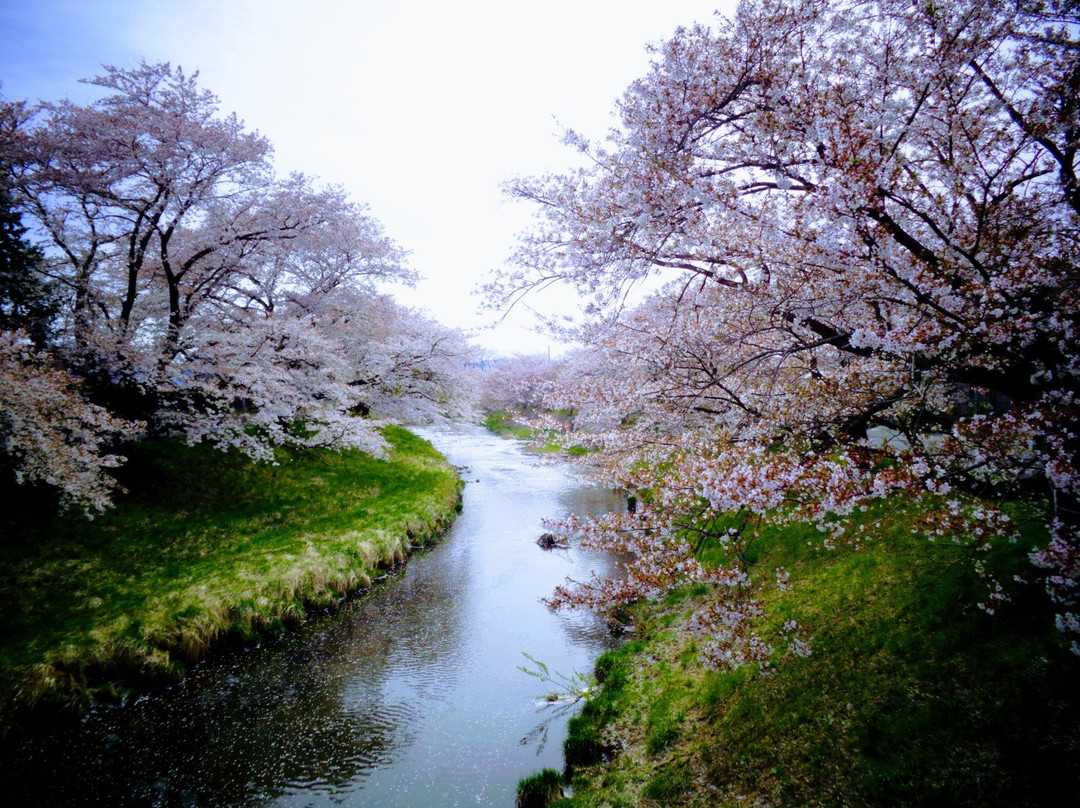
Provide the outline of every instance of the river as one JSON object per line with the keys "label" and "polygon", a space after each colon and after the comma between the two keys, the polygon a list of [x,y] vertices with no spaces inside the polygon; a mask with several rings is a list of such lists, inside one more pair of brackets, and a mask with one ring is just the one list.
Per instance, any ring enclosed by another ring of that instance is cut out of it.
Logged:
{"label": "river", "polygon": [[567,712],[538,698],[550,687],[519,670],[529,654],[562,672],[589,670],[596,655],[614,643],[598,619],[586,613],[552,614],[539,601],[565,578],[612,574],[612,559],[579,549],[544,551],[535,544],[545,518],[606,510],[619,504],[612,492],[582,483],[566,465],[546,463],[476,426],[457,425],[420,431],[461,470],[466,483],[463,510],[445,539],[333,614],[316,617],[285,636],[244,651],[222,653],[195,668],[183,682],[121,707],[96,711],[76,727],[28,742],[0,765],[0,790],[5,804],[23,806],[367,806],[512,806],[517,780],[544,767],[560,768]]}

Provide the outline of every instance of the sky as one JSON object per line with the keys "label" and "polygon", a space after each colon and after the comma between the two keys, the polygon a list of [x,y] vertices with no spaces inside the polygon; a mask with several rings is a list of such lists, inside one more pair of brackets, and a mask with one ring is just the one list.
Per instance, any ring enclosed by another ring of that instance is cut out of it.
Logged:
{"label": "sky", "polygon": [[223,113],[233,112],[274,144],[276,169],[283,175],[295,170],[344,187],[381,222],[390,236],[411,253],[410,264],[423,278],[414,290],[394,291],[399,302],[422,309],[445,324],[469,331],[492,356],[561,350],[538,330],[527,306],[557,314],[574,303],[565,291],[531,299],[506,315],[481,310],[476,288],[509,257],[517,233],[528,226],[534,211],[500,191],[505,180],[573,166],[575,155],[559,141],[564,126],[599,139],[615,124],[615,103],[632,81],[649,70],[647,44],[665,41],[679,25],[713,21],[715,9],[730,11],[735,0],[550,0],[527,2],[480,0],[61,0],[0,0],[0,93],[8,99],[92,101],[96,94],[76,80],[100,74],[100,66],[165,61],[199,73],[200,85],[219,96]]}

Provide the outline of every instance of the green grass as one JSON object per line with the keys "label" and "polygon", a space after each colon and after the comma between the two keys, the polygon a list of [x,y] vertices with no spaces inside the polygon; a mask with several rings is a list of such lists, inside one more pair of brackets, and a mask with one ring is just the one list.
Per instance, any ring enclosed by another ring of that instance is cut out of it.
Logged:
{"label": "green grass", "polygon": [[[505,438],[513,438],[531,442],[534,450],[543,453],[561,453],[570,457],[584,457],[595,451],[583,446],[571,444],[566,445],[561,437],[546,430],[521,423],[517,418],[524,420],[534,417],[537,413],[533,411],[515,412],[508,410],[498,410],[488,414],[484,419],[483,424],[490,432]],[[546,411],[548,415],[553,415],[559,418],[567,418],[566,413],[559,411]]]}
{"label": "green grass", "polygon": [[557,770],[546,768],[535,774],[527,776],[519,781],[516,792],[515,808],[548,808],[562,797],[562,776]]}
{"label": "green grass", "polygon": [[506,410],[498,410],[487,415],[484,420],[484,426],[490,431],[500,436],[525,440],[531,440],[534,436],[534,429],[513,421],[513,413]]}
{"label": "green grass", "polygon": [[28,714],[81,713],[99,701],[116,700],[146,685],[174,679],[216,644],[229,637],[247,640],[303,619],[311,608],[334,606],[345,594],[368,586],[379,570],[403,561],[410,551],[443,532],[460,501],[460,481],[451,466],[425,441],[402,429],[389,426],[385,433],[392,450],[384,461],[356,451],[282,452],[279,465],[253,464],[242,456],[175,441],[146,442],[129,447],[131,457],[119,475],[127,491],[112,510],[90,521],[75,513],[57,513],[48,496],[33,489],[13,488],[21,507],[6,511],[0,526],[0,724],[4,728]]}
{"label": "green grass", "polygon": [[[786,656],[768,675],[753,667],[732,671],[706,670],[698,659],[697,639],[684,629],[685,619],[714,595],[702,587],[685,587],[660,602],[635,606],[636,640],[598,660],[597,677],[604,685],[571,726],[570,746],[588,741],[606,754],[574,761],[573,797],[566,806],[672,805],[687,806],[1030,806],[1080,804],[1080,659],[1068,652],[1039,583],[1013,584],[1013,602],[991,617],[976,607],[986,588],[956,547],[935,546],[910,535],[910,513],[901,508],[876,514],[878,537],[859,548],[822,549],[805,526],[762,526],[754,543],[754,561],[765,569],[783,564],[791,573],[791,589],[765,591],[769,622],[794,618],[813,629],[811,657]],[[991,553],[985,563],[1008,582],[1015,571],[1028,570],[1027,550],[1042,538],[1036,530],[1024,540]]]}

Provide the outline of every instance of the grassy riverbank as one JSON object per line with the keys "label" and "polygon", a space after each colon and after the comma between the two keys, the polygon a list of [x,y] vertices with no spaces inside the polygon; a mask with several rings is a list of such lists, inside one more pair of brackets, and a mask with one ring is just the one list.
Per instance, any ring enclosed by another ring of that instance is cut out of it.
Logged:
{"label": "grassy riverbank", "polygon": [[[1013,601],[991,616],[976,606],[987,590],[957,547],[936,546],[913,537],[902,509],[881,515],[879,538],[859,549],[822,550],[812,531],[800,527],[763,529],[753,547],[752,564],[787,567],[792,588],[767,592],[767,621],[798,620],[813,629],[810,657],[787,656],[769,674],[753,668],[733,672],[707,671],[698,660],[698,640],[685,628],[690,615],[707,604],[712,593],[703,586],[676,591],[662,602],[633,608],[635,631],[626,645],[599,658],[596,671],[604,686],[572,722],[564,751],[573,775],[573,798],[550,803],[567,808],[678,806],[1035,806],[1076,804],[1080,798],[1080,659],[1068,652],[1039,584],[1012,584]],[[1030,568],[1023,543],[997,551],[986,563],[1005,580]]]}
{"label": "grassy riverbank", "polygon": [[534,436],[534,429],[515,420],[515,414],[508,410],[497,410],[486,415],[483,424],[491,432],[502,437],[524,440],[531,440]]}
{"label": "grassy riverbank", "polygon": [[224,638],[249,639],[303,619],[309,609],[335,605],[344,594],[368,586],[379,570],[403,561],[409,552],[440,534],[449,525],[460,501],[460,481],[455,471],[427,442],[402,429],[389,427],[390,456],[381,461],[359,452],[308,451],[283,453],[280,465],[253,464],[240,456],[171,441],[138,444],[120,475],[127,490],[113,510],[89,522],[78,514],[58,514],[45,497],[37,498],[32,490],[13,489],[20,505],[4,513],[0,541],[0,728],[30,715],[79,714],[99,701],[115,701],[151,683],[174,680]]}
{"label": "grassy riverbank", "polygon": [[[532,450],[542,453],[561,453],[569,457],[579,457],[589,454],[589,450],[583,446],[575,445],[565,446],[562,441],[554,439],[542,429],[530,424],[535,420],[538,413],[507,410],[497,410],[485,416],[483,424],[490,432],[504,438],[512,438],[531,442]],[[546,411],[545,415],[557,419],[567,419],[565,413],[554,411]]]}

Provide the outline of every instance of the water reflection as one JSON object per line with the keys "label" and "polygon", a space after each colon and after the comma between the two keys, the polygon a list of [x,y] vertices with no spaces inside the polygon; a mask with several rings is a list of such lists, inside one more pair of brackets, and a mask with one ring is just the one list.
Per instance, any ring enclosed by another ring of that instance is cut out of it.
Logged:
{"label": "water reflection", "polygon": [[619,506],[618,498],[602,489],[581,485],[566,468],[542,463],[476,427],[426,433],[465,472],[464,511],[445,541],[333,616],[313,620],[285,638],[245,652],[225,655],[198,667],[184,683],[128,706],[95,714],[73,731],[30,742],[0,764],[0,791],[11,805],[199,806],[511,806],[517,779],[544,766],[560,767],[566,715],[536,700],[544,685],[519,671],[525,651],[559,671],[587,670],[597,653],[612,642],[603,625],[589,614],[551,615],[539,601],[567,576],[584,577],[593,569],[606,575],[610,559],[578,549],[547,553],[534,545],[545,518]]}

